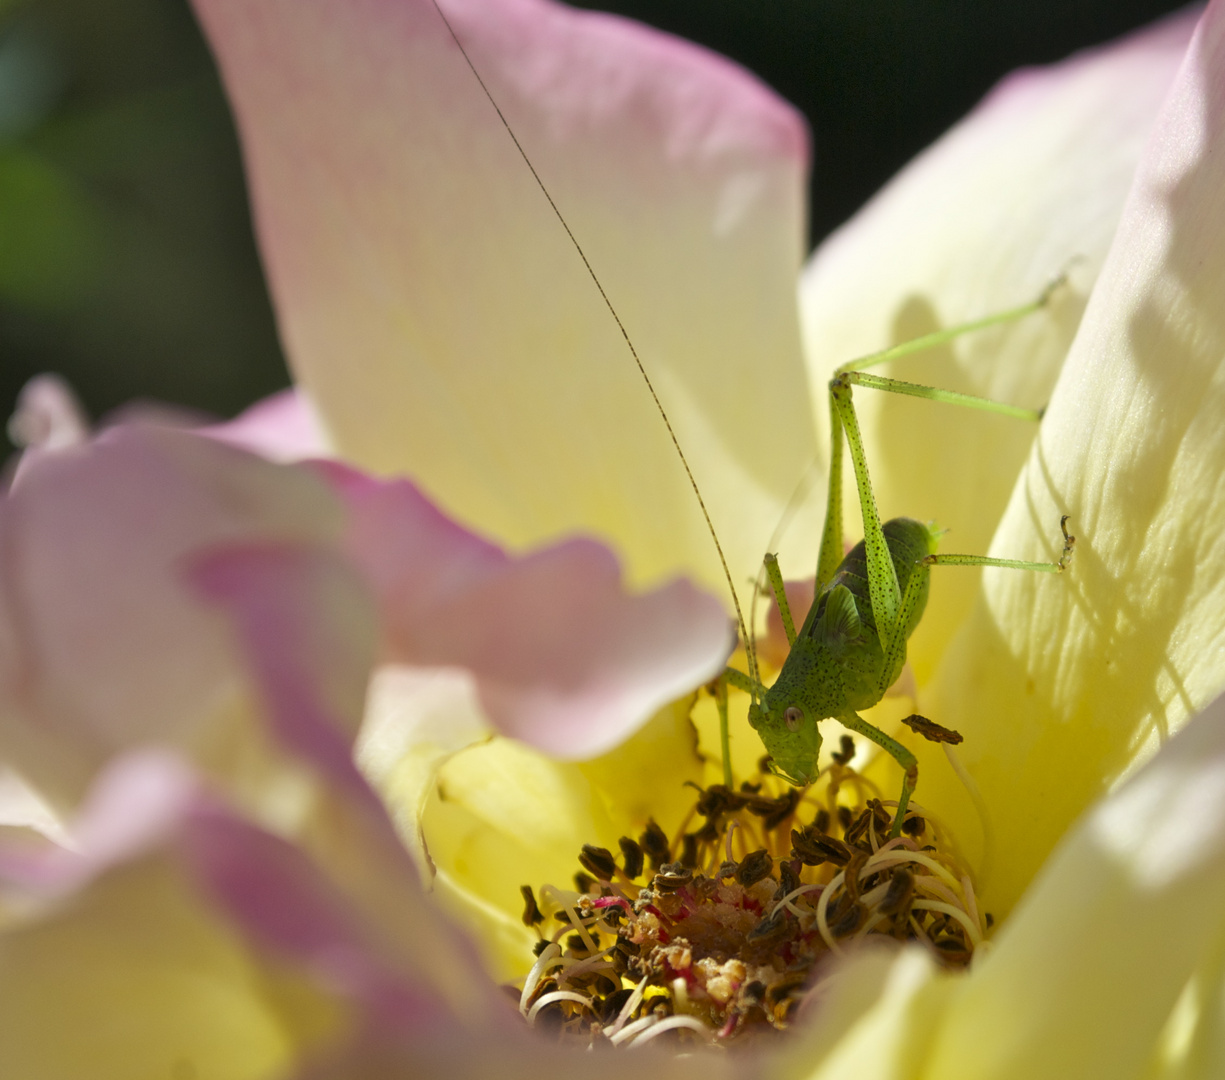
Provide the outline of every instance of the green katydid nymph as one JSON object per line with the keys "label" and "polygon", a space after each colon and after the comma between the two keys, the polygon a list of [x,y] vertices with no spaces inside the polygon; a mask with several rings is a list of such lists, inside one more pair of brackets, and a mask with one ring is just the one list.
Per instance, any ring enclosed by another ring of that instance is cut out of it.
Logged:
{"label": "green katydid nymph", "polygon": [[[830,384],[831,446],[828,502],[813,603],[797,634],[776,559],[767,554],[765,565],[791,650],[772,687],[765,687],[751,674],[728,668],[716,689],[722,731],[727,732],[726,683],[750,692],[749,720],[770,754],[772,771],[795,785],[805,785],[815,779],[822,738],[819,723],[829,718],[875,742],[895,759],[905,772],[892,833],[899,833],[917,777],[917,759],[904,746],[862,718],[858,711],[877,704],[903,671],[907,641],[921,619],[928,597],[931,565],[991,566],[1042,572],[1062,572],[1071,555],[1075,538],[1067,532],[1067,515],[1062,518],[1063,549],[1058,562],[1032,562],[968,555],[934,553],[939,533],[923,522],[903,517],[880,523],[852,397],[854,384],[1037,421],[1042,413],[949,391],[863,373],[865,369],[945,342],[966,333],[1019,318],[1043,308],[1063,279],[1059,277],[1033,302],[980,320],[940,331],[839,367]],[[842,558],[842,452],[844,435],[853,462],[865,538]],[[959,741],[959,736],[921,717],[912,717],[914,728],[935,741]]]}
{"label": "green katydid nymph", "polygon": [[[917,760],[909,750],[858,714],[880,701],[905,666],[907,641],[924,613],[932,565],[992,566],[1043,572],[1061,572],[1070,557],[1074,540],[1062,519],[1063,551],[1057,562],[1025,562],[974,555],[935,554],[937,531],[909,517],[880,523],[852,398],[852,387],[860,386],[984,410],[1036,422],[1041,411],[1006,405],[967,395],[866,373],[866,369],[941,344],[966,333],[1021,318],[1044,307],[1063,277],[1055,280],[1033,302],[922,337],[839,367],[830,384],[831,448],[827,511],[820,549],[814,601],[797,634],[785,595],[782,576],[774,557],[766,555],[766,568],[791,649],[772,687],[761,683],[751,638],[722,546],[683,450],[646,367],[589,260],[440,8],[438,13],[577,253],[626,345],[666,427],[702,513],[726,577],[740,635],[747,648],[749,672],[728,668],[713,686],[719,706],[724,784],[733,790],[726,687],[734,686],[750,693],[749,719],[771,757],[770,770],[797,787],[817,778],[822,721],[832,719],[883,748],[905,772],[893,825],[893,836],[901,830],[917,775]],[[853,463],[865,539],[843,557],[842,470],[844,437]],[[958,736],[923,718],[912,717],[914,728],[935,741],[952,741]]]}

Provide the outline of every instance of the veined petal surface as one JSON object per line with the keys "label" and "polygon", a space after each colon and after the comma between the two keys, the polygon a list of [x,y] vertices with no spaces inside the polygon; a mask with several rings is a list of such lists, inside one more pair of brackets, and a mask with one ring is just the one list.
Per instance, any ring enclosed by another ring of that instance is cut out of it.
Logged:
{"label": "veined petal surface", "polygon": [[[1050,534],[1061,513],[1070,513],[1079,541],[1070,572],[1059,577],[999,571],[986,574],[984,599],[955,643],[931,697],[933,713],[967,737],[961,753],[986,798],[997,856],[986,887],[996,915],[1010,908],[1074,817],[1222,690],[1225,672],[1225,319],[1219,300],[1225,281],[1225,5],[1213,3],[1204,16],[1145,152],[1124,216],[1029,459],[993,545],[993,554],[1048,559],[1058,552]],[[976,817],[948,771],[932,770],[928,792],[973,837]]]}

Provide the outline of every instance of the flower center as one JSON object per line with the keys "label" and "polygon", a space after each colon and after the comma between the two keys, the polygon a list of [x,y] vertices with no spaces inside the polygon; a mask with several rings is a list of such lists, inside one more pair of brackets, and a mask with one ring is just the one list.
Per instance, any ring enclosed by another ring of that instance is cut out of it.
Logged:
{"label": "flower center", "polygon": [[[589,1041],[628,1046],[661,1037],[721,1044],[785,1027],[808,989],[814,965],[825,956],[843,953],[866,939],[923,943],[948,969],[965,967],[985,934],[969,875],[939,826],[921,806],[912,803],[900,836],[889,839],[895,803],[877,798],[869,782],[848,766],[855,748],[847,735],[832,765],[815,784],[802,790],[786,786],[764,772],[735,792],[720,784],[701,790],[677,835],[670,839],[653,820],[637,839],[621,837],[618,853],[585,844],[573,891],[545,884],[538,903],[531,886],[523,886],[525,924],[538,928],[537,958],[521,990],[520,1009],[529,1022]],[[686,831],[699,818],[702,827]]]}

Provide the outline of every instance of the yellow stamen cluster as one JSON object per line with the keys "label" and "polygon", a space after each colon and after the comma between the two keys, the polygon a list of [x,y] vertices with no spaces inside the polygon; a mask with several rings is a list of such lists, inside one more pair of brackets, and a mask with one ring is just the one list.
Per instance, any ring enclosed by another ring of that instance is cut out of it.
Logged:
{"label": "yellow stamen cluster", "polygon": [[[520,1010],[529,1022],[590,1041],[630,1046],[660,1037],[723,1044],[762,1032],[784,1029],[811,985],[814,967],[823,957],[841,953],[866,938],[921,942],[947,968],[966,966],[986,932],[969,877],[927,813],[913,803],[898,837],[889,839],[892,814],[848,764],[854,747],[846,746],[817,786],[798,791],[764,775],[734,792],[719,784],[700,790],[692,810],[673,839],[652,821],[637,840],[623,836],[618,857],[604,847],[584,846],[574,891],[544,886],[539,905],[531,888],[523,885],[525,922],[540,929],[537,957],[520,993]],[[701,828],[685,831],[700,816]]]}

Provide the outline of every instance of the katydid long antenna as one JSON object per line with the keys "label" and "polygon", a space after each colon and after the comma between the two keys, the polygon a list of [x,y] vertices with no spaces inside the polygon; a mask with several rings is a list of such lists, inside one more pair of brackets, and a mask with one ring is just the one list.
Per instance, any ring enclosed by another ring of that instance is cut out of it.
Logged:
{"label": "katydid long antenna", "polygon": [[584,251],[551,194],[437,0],[430,0],[464,60],[568,238],[621,335],[662,420],[694,494],[712,540],[729,589],[741,641],[745,643],[751,677],[755,683],[760,683],[755,653],[730,569],[724,552],[703,497],[672,424],[641,358],[624,324]]}

